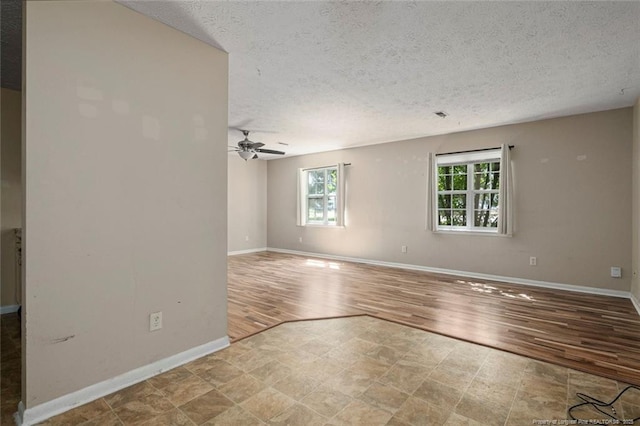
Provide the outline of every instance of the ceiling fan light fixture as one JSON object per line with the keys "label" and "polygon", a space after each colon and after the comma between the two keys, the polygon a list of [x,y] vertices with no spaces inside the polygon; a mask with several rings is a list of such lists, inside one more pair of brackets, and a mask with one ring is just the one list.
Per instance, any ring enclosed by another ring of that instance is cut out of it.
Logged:
{"label": "ceiling fan light fixture", "polygon": [[253,157],[255,153],[250,151],[239,151],[238,153],[240,157],[246,161],[247,160]]}

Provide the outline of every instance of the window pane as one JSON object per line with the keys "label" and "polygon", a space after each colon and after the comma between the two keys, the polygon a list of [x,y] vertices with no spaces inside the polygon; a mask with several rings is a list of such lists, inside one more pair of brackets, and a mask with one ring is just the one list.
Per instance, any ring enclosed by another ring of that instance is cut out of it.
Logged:
{"label": "window pane", "polygon": [[499,171],[500,169],[500,162],[495,162],[491,163],[491,171]]}
{"label": "window pane", "polygon": [[453,189],[456,190],[466,190],[467,188],[467,178],[466,174],[463,174],[459,175],[455,175],[453,176],[454,180]]}
{"label": "window pane", "polygon": [[465,209],[466,207],[466,195],[464,194],[456,194],[452,196],[452,207],[458,209]]}
{"label": "window pane", "polygon": [[439,186],[438,190],[441,191],[448,191],[452,189],[452,176],[450,175],[442,175],[440,176],[439,177]]}
{"label": "window pane", "polygon": [[451,208],[451,195],[438,195],[438,208],[442,209],[443,208]]}
{"label": "window pane", "polygon": [[491,183],[491,189],[499,189],[500,172],[496,172],[494,173],[492,173],[490,177]]}
{"label": "window pane", "polygon": [[491,194],[491,208],[493,209],[497,209],[499,204],[499,195],[497,194]]}
{"label": "window pane", "polygon": [[490,208],[491,196],[493,194],[476,194],[474,198],[475,198],[474,203],[474,208],[478,210],[487,210]]}
{"label": "window pane", "polygon": [[464,210],[454,210],[452,213],[452,225],[455,226],[466,226],[466,211]]}
{"label": "window pane", "polygon": [[312,195],[320,195],[324,193],[324,171],[308,171],[308,193]]}
{"label": "window pane", "polygon": [[321,198],[310,198],[308,200],[307,219],[310,221],[324,221],[324,200]]}
{"label": "window pane", "polygon": [[489,163],[479,163],[474,165],[474,171],[477,172],[488,172],[489,170]]}
{"label": "window pane", "polygon": [[330,194],[336,194],[337,184],[337,169],[328,169],[327,172],[327,193]]}
{"label": "window pane", "polygon": [[438,213],[438,224],[441,225],[451,225],[451,211],[449,210],[439,210]]}
{"label": "window pane", "polygon": [[336,221],[336,197],[334,196],[330,196],[329,198],[328,196],[327,207],[327,221],[331,223]]}
{"label": "window pane", "polygon": [[441,175],[450,174],[452,173],[452,169],[451,166],[439,166],[438,169],[438,174]]}
{"label": "window pane", "polygon": [[475,174],[474,177],[474,189],[478,190],[483,189],[490,189],[490,175],[487,173],[481,173],[479,174]]}
{"label": "window pane", "polygon": [[455,174],[466,174],[467,172],[467,166],[465,165],[456,165],[454,166],[453,167],[454,171],[452,172]]}
{"label": "window pane", "polygon": [[497,211],[493,210],[485,210],[481,211],[474,211],[474,226],[479,227],[497,227],[498,219],[498,215]]}

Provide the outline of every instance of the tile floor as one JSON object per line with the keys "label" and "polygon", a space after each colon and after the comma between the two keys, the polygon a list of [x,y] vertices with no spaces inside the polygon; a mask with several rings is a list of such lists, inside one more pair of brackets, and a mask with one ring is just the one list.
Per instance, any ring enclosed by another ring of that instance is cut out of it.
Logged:
{"label": "tile floor", "polygon": [[[582,392],[608,401],[626,386],[622,383],[366,316],[286,323],[232,344],[229,348],[199,359],[46,421],[45,425],[303,425],[532,425],[537,421],[567,419],[567,407],[577,402],[576,392]],[[640,416],[640,391],[631,390],[615,405],[618,416],[630,418]],[[574,413],[585,419],[602,419],[602,415],[586,408]]]}
{"label": "tile floor", "polygon": [[13,424],[13,414],[16,410],[20,398],[21,386],[21,349],[20,326],[19,320],[16,313],[0,315],[0,425],[9,425]]}

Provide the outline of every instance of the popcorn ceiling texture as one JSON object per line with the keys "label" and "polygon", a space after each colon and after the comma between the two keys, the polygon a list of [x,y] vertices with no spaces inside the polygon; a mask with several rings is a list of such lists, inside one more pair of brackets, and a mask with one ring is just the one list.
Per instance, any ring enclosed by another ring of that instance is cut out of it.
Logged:
{"label": "popcorn ceiling texture", "polygon": [[[461,131],[504,124],[630,106],[640,94],[640,2],[300,2],[144,1],[123,0],[119,3],[166,23],[228,52],[230,65],[229,125],[258,131],[251,138],[275,147],[278,141],[289,143],[287,154],[297,154]],[[229,131],[229,143],[233,145],[243,138],[238,131]],[[443,120],[433,113],[442,110],[450,115]]]}

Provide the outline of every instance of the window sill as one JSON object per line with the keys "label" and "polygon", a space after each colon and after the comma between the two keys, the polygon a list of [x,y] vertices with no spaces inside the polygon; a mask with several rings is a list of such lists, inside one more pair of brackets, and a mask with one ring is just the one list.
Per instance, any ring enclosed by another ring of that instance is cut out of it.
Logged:
{"label": "window sill", "polygon": [[470,230],[472,231],[464,230],[437,230],[432,233],[439,234],[459,235],[476,236],[482,236],[505,237],[512,237],[512,235],[505,234],[501,234],[497,232],[491,231],[484,231]]}
{"label": "window sill", "polygon": [[346,227],[343,225],[333,225],[313,224],[303,224],[305,225],[301,225],[301,227],[315,228],[319,228],[338,229],[343,229]]}

